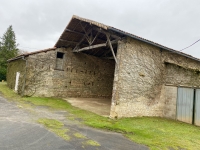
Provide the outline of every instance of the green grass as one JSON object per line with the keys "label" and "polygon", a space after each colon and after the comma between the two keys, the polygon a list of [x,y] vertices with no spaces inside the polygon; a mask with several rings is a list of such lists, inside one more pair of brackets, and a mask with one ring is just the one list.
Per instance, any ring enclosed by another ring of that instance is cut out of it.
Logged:
{"label": "green grass", "polygon": [[67,102],[61,99],[53,98],[48,98],[30,97],[20,98],[18,95],[14,94],[12,90],[8,89],[5,83],[0,83],[0,91],[8,98],[16,99],[21,102],[26,102],[31,103],[38,106],[47,106],[52,109],[67,110],[70,114],[70,120],[75,120],[76,118],[80,118],[84,124],[96,128],[105,129],[120,132],[133,141],[139,143],[146,145],[151,149],[156,150],[173,148],[174,149],[185,148],[183,149],[195,150],[200,149],[200,127],[198,127],[188,124],[166,119],[155,117],[146,117],[126,118],[122,118],[117,120],[113,120],[105,117],[100,116],[88,111],[82,110],[78,108],[72,106]]}
{"label": "green grass", "polygon": [[82,143],[85,145],[98,146],[99,146],[101,145],[97,142],[92,140],[87,140],[87,141]]}
{"label": "green grass", "polygon": [[85,139],[87,137],[82,134],[77,132],[78,133],[74,133],[74,136],[78,138]]}
{"label": "green grass", "polygon": [[68,140],[71,138],[66,134],[68,130],[69,129],[64,128],[64,124],[63,123],[53,119],[41,118],[39,120],[38,118],[38,123],[42,124],[48,129],[56,134],[62,138],[66,140]]}

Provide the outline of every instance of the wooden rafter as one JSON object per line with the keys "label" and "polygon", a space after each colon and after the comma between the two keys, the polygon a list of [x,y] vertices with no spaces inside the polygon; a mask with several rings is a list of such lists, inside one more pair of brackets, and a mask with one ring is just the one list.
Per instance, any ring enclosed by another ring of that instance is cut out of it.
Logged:
{"label": "wooden rafter", "polygon": [[97,27],[93,27],[93,30],[95,30],[101,33],[104,33],[105,35],[108,34],[112,37],[119,40],[122,38],[118,36],[113,34],[109,33],[102,29]]}
{"label": "wooden rafter", "polygon": [[[100,48],[101,47],[105,47],[109,44],[107,42],[105,43],[100,44],[92,45],[79,49],[72,50],[74,51],[72,52],[79,52],[88,50],[93,49]],[[115,44],[113,43],[117,43],[117,40],[112,40],[114,41],[110,41],[110,43]]]}
{"label": "wooden rafter", "polygon": [[84,33],[84,36],[82,38],[77,44],[73,50],[73,51],[76,50],[86,37],[92,30],[93,29],[89,29],[86,33],[85,35]]}
{"label": "wooden rafter", "polygon": [[[88,35],[90,34],[87,34],[85,27],[84,28],[81,22],[80,24],[82,28],[85,33],[85,38],[88,42],[90,46],[91,45],[90,42],[91,44],[91,39]],[[93,31],[89,32],[92,33],[92,32]],[[92,36],[92,35],[91,34],[91,36]]]}
{"label": "wooden rafter", "polygon": [[97,37],[98,37],[99,33],[98,31],[97,33],[91,42],[90,46],[92,44],[93,44]]}
{"label": "wooden rafter", "polygon": [[72,41],[67,40],[59,39],[61,41],[70,43],[75,44],[79,43],[78,42]]}
{"label": "wooden rafter", "polygon": [[79,32],[68,29],[67,29],[64,31],[74,33],[82,35],[86,35],[83,33]]}
{"label": "wooden rafter", "polygon": [[75,30],[77,27],[81,22],[80,20],[74,27],[72,31],[76,31]]}

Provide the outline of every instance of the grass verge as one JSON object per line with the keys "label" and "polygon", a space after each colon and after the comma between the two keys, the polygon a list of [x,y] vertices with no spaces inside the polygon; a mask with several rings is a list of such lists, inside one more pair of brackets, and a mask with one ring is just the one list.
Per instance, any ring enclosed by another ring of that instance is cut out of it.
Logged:
{"label": "grass verge", "polygon": [[[29,97],[21,98],[6,86],[6,83],[0,83],[0,90],[5,97],[18,100],[20,102],[29,102],[35,105],[40,106],[48,106],[53,109],[66,110],[73,115],[74,118],[81,118],[86,125],[97,128],[106,129],[122,133],[127,137],[133,141],[142,144],[146,145],[152,149],[178,149],[182,148],[192,150],[196,149],[200,149],[200,127],[198,127],[184,123],[166,119],[153,117],[147,117],[125,118],[114,120],[100,116],[90,112],[83,110],[77,108],[72,106],[64,100],[55,98],[51,98]],[[48,125],[49,120],[40,120],[40,123],[44,124],[48,128],[53,128]],[[72,119],[72,116],[69,117]]]}

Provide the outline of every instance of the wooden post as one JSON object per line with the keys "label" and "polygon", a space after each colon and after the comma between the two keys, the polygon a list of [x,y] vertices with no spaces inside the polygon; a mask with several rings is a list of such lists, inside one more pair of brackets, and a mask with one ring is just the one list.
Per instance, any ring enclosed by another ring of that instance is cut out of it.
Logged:
{"label": "wooden post", "polygon": [[110,35],[106,34],[107,40],[110,47],[112,53],[115,60],[116,64],[118,64],[117,61],[117,59],[114,52],[111,42],[109,38],[109,36]]}

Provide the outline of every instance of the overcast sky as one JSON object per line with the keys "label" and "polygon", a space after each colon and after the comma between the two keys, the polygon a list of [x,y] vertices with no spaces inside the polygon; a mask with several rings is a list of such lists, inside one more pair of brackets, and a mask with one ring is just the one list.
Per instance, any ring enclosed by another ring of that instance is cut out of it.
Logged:
{"label": "overcast sky", "polygon": [[[200,0],[0,0],[0,37],[4,34],[9,25],[12,25],[16,35],[17,43],[19,43],[19,48],[28,51],[34,51],[49,48],[54,46],[57,40],[70,20],[72,15],[76,15],[112,26],[139,36],[176,50],[180,50],[190,45],[200,39]],[[196,57],[200,58],[200,41],[197,44],[183,51]]]}

